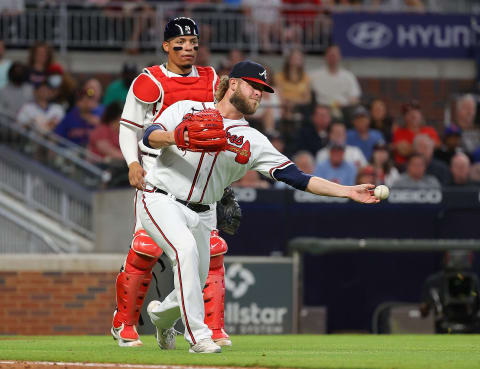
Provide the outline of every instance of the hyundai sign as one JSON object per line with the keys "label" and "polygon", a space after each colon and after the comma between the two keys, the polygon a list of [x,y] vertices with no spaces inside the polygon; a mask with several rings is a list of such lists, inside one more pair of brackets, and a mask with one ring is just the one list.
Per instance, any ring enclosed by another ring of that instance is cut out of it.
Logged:
{"label": "hyundai sign", "polygon": [[380,13],[335,13],[333,17],[334,22],[333,31],[334,42],[339,45],[344,56],[351,57],[384,57],[407,58],[471,58],[474,54],[474,46],[480,42],[480,35],[472,24],[476,22],[473,17],[466,15],[443,15],[394,13],[390,14]]}

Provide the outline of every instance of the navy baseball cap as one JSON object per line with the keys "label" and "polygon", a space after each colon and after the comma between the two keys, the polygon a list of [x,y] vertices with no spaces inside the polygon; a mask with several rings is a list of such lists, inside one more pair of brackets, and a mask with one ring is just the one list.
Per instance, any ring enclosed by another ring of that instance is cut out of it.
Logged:
{"label": "navy baseball cap", "polygon": [[229,75],[230,78],[240,78],[244,80],[249,81],[255,82],[264,86],[264,92],[274,93],[273,88],[266,83],[267,76],[267,72],[265,68],[261,65],[251,61],[247,60],[238,63],[233,66],[232,70]]}
{"label": "navy baseball cap", "polygon": [[167,41],[173,38],[181,36],[195,36],[199,37],[199,33],[197,25],[193,19],[185,17],[178,17],[170,20],[167,24],[164,31],[164,41]]}

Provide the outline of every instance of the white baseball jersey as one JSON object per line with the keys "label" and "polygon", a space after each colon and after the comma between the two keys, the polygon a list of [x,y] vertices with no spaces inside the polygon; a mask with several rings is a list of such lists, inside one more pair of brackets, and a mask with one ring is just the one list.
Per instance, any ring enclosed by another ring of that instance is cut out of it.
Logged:
{"label": "white baseball jersey", "polygon": [[[164,102],[164,89],[159,81],[145,68],[141,74],[133,81],[129,89],[120,122],[124,126],[131,128],[137,131],[137,136],[142,137],[145,130],[150,126],[162,107]],[[134,91],[135,82],[140,78],[146,78],[155,85],[159,94],[154,96],[151,100],[156,100],[153,102],[147,102],[142,100],[143,96],[141,97],[137,96]],[[138,145],[142,159],[141,163],[147,174],[155,163],[155,159],[161,151],[146,147],[140,138]],[[139,217],[141,191],[137,191],[134,199],[135,215],[135,223],[134,232],[141,228],[141,223]],[[199,72],[195,66],[192,67],[191,73],[186,76],[179,75],[167,70],[165,66],[161,64],[160,68],[164,75],[168,77],[199,77]],[[215,70],[212,68],[213,73],[212,86],[213,92],[218,79]],[[136,147],[133,156],[133,160],[137,160]]]}
{"label": "white baseball jersey", "polygon": [[[227,135],[227,149],[219,153],[202,153],[179,150],[175,145],[162,149],[153,167],[147,174],[146,182],[152,185],[172,194],[179,199],[195,203],[212,204],[221,199],[225,188],[235,181],[243,177],[248,170],[255,170],[268,177],[275,179],[273,175],[276,169],[283,168],[293,164],[288,158],[275,149],[266,136],[250,126],[244,118],[237,120],[223,119],[224,125]],[[168,131],[174,130],[187,113],[194,113],[207,108],[214,108],[214,103],[202,103],[191,101],[182,101],[174,104],[165,110],[155,123]]]}
{"label": "white baseball jersey", "polygon": [[[210,255],[210,234],[216,223],[216,202],[221,199],[226,187],[243,176],[247,171],[252,169],[272,178],[276,169],[285,167],[293,164],[273,147],[267,138],[249,125],[244,118],[237,120],[224,119],[224,126],[227,133],[228,146],[226,150],[219,153],[205,153],[182,151],[175,146],[170,146],[162,149],[153,167],[146,175],[147,188],[142,197],[142,207],[140,217],[144,229],[165,252],[171,261],[174,276],[175,290],[151,311],[150,317],[158,327],[169,328],[181,315],[185,328],[185,337],[189,343],[194,344],[202,339],[211,337],[212,333],[204,322],[204,304],[202,291],[208,274]],[[167,131],[174,130],[186,114],[214,107],[214,103],[202,103],[191,101],[180,101],[167,108],[155,123]],[[207,210],[195,212],[175,199],[208,205]],[[170,194],[169,196],[159,192],[151,192],[156,187]]]}

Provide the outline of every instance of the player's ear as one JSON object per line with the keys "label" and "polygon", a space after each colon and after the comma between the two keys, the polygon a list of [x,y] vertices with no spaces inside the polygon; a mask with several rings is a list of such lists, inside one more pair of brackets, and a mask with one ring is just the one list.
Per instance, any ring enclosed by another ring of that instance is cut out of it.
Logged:
{"label": "player's ear", "polygon": [[163,51],[166,53],[168,53],[169,49],[169,43],[168,41],[164,41],[162,44]]}
{"label": "player's ear", "polygon": [[234,91],[235,91],[238,85],[238,80],[235,78],[230,78],[229,83],[230,88]]}

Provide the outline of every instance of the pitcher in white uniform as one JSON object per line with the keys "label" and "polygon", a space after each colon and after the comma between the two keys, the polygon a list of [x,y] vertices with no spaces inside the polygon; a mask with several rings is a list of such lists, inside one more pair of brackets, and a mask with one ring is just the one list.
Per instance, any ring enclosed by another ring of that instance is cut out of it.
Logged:
{"label": "pitcher in white uniform", "polygon": [[[181,317],[185,327],[185,338],[190,344],[190,352],[207,353],[221,352],[221,348],[211,340],[212,332],[204,322],[204,307],[202,293],[209,267],[209,247],[210,233],[215,226],[215,204],[222,197],[224,188],[240,178],[249,170],[255,170],[275,180],[280,180],[298,189],[321,195],[344,197],[363,203],[378,203],[371,191],[375,185],[343,186],[302,172],[286,157],[275,149],[266,137],[248,124],[243,116],[255,113],[264,92],[273,93],[273,89],[266,83],[266,69],[259,64],[249,61],[236,63],[228,77],[223,76],[215,96],[218,103],[201,103],[189,100],[177,102],[166,109],[153,125],[146,130],[143,140],[146,146],[161,150],[154,166],[146,176],[147,186],[142,199],[143,207],[140,216],[143,227],[168,256],[172,264],[175,288],[162,302],[152,300],[147,309],[152,322],[165,338],[164,348],[175,348],[175,336],[167,333],[173,329],[174,323]],[[186,114],[197,112],[207,108],[216,108],[222,116],[228,143],[225,151],[213,153],[182,151],[175,144],[174,131]]]}

